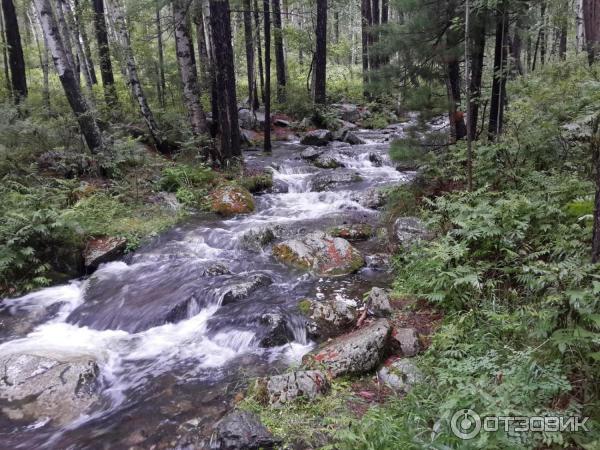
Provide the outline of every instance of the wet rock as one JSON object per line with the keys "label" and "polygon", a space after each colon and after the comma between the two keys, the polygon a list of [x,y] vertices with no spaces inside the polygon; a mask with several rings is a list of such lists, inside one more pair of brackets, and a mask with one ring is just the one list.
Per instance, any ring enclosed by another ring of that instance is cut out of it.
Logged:
{"label": "wet rock", "polygon": [[273,406],[278,407],[291,402],[299,398],[313,400],[318,397],[327,394],[330,388],[330,383],[322,372],[315,370],[298,371],[270,377],[266,385],[269,404]]}
{"label": "wet rock", "polygon": [[392,332],[390,340],[390,347],[394,353],[409,357],[415,356],[420,350],[420,344],[417,332],[412,328],[395,328]]}
{"label": "wet rock", "polygon": [[346,240],[330,236],[317,230],[301,238],[288,240],[273,247],[273,254],[279,261],[297,268],[308,270],[320,276],[333,276],[350,274],[361,268],[364,264],[364,260],[361,254]]}
{"label": "wet rock", "polygon": [[317,157],[314,161],[314,165],[320,168],[325,169],[333,169],[341,167],[344,167],[344,164],[341,160],[342,155],[338,151],[332,150],[328,150]]}
{"label": "wet rock", "polygon": [[338,117],[344,121],[353,123],[358,121],[361,117],[360,111],[356,105],[345,103],[340,104],[335,104],[331,105],[331,108],[334,109]]}
{"label": "wet rock", "polygon": [[228,267],[223,264],[219,263],[217,263],[208,267],[203,271],[202,275],[205,276],[211,277],[216,276],[226,275],[231,273]]}
{"label": "wet rock", "polygon": [[160,192],[149,199],[152,203],[155,203],[164,206],[164,207],[174,211],[179,211],[182,207],[181,203],[178,201],[175,193],[165,192]]}
{"label": "wet rock", "polygon": [[383,289],[374,286],[371,290],[367,299],[367,303],[369,304],[371,309],[375,315],[389,315],[392,310],[389,300],[389,296],[387,292]]}
{"label": "wet rock", "polygon": [[246,450],[275,449],[280,443],[279,439],[275,439],[255,414],[245,411],[236,410],[226,416],[215,425],[215,430],[211,442],[211,449],[220,450]]}
{"label": "wet rock", "polygon": [[271,278],[264,274],[254,274],[249,277],[247,281],[234,284],[226,288],[222,292],[222,305],[226,305],[233,302],[240,300],[247,297],[252,293],[262,287],[268,286],[273,283]]}
{"label": "wet rock", "polygon": [[278,118],[279,119],[275,119],[273,123],[275,126],[282,127],[290,127],[290,122],[286,120]]}
{"label": "wet rock", "polygon": [[303,159],[307,160],[312,161],[318,158],[319,156],[325,152],[325,150],[324,149],[320,149],[313,147],[309,147],[302,151],[300,155]]}
{"label": "wet rock", "polygon": [[386,202],[387,196],[384,191],[376,187],[372,187],[363,192],[356,194],[351,198],[365,208],[374,209],[379,209],[385,206]]}
{"label": "wet rock", "polygon": [[424,223],[420,219],[413,217],[399,217],[394,224],[394,234],[396,239],[403,247],[407,248],[417,241],[430,238],[431,236]]}
{"label": "wet rock", "polygon": [[[257,145],[263,141],[263,136],[255,131],[245,129],[241,129],[240,134],[242,141],[245,145],[252,147]],[[247,151],[256,150],[253,148],[248,148]],[[255,149],[258,151],[259,149]]]}
{"label": "wet rock", "polygon": [[362,180],[359,174],[352,171],[340,170],[336,170],[334,171],[330,171],[318,173],[313,176],[310,181],[312,190],[319,192],[329,190],[337,186],[345,184],[357,182]]}
{"label": "wet rock", "polygon": [[390,266],[390,256],[386,254],[381,253],[365,256],[366,264],[367,267],[374,270],[387,270]]}
{"label": "wet rock", "polygon": [[421,166],[423,164],[417,161],[413,161],[405,160],[407,161],[402,161],[397,163],[395,167],[397,171],[401,172],[410,171],[415,171],[419,169]]}
{"label": "wet rock", "polygon": [[238,214],[247,214],[253,212],[255,207],[254,200],[252,194],[243,187],[231,185],[227,185],[215,189],[210,196],[212,211],[222,215],[227,216]]}
{"label": "wet rock", "polygon": [[84,262],[86,269],[93,270],[97,268],[100,264],[116,260],[123,255],[127,242],[125,238],[115,237],[102,237],[89,240],[83,252]]}
{"label": "wet rock", "polygon": [[346,131],[343,135],[341,140],[351,145],[363,145],[367,143],[366,141],[353,132],[351,131]]}
{"label": "wet rock", "polygon": [[324,129],[320,129],[307,132],[300,142],[302,145],[317,146],[324,146],[333,140],[333,134],[328,130]]}
{"label": "wet rock", "polygon": [[266,313],[261,316],[259,320],[259,323],[262,328],[259,334],[259,343],[260,347],[266,348],[284,345],[294,341],[294,335],[288,326],[288,322],[286,318],[283,314],[276,312],[272,313]]}
{"label": "wet rock", "polygon": [[423,375],[414,363],[408,359],[399,359],[386,366],[382,367],[377,373],[379,379],[396,391],[406,393],[410,391],[414,385],[422,381],[423,379]]}
{"label": "wet rock", "polygon": [[35,421],[49,419],[55,424],[64,425],[72,421],[87,411],[92,404],[98,399],[95,390],[99,369],[95,362],[88,358],[75,359],[62,361],[30,354],[15,354],[0,357],[0,406],[2,413],[10,419],[15,420]]}
{"label": "wet rock", "polygon": [[360,224],[342,225],[338,226],[330,229],[328,233],[335,237],[339,237],[351,241],[358,241],[367,240],[373,236],[373,228],[371,225],[364,223],[358,223]]}
{"label": "wet rock", "polygon": [[251,230],[247,232],[241,237],[240,242],[240,246],[246,250],[257,252],[260,252],[277,238],[272,228],[264,228],[256,230]]}
{"label": "wet rock", "polygon": [[362,374],[370,371],[379,365],[384,353],[391,330],[390,323],[385,319],[380,319],[371,324],[353,332],[339,337],[310,353],[303,358],[303,363],[307,368],[322,367],[332,377],[354,374]]}
{"label": "wet rock", "polygon": [[383,166],[383,160],[381,156],[376,153],[372,152],[370,152],[368,156],[369,160],[375,167],[379,167]]}
{"label": "wet rock", "polygon": [[257,119],[253,113],[248,109],[243,108],[238,111],[238,119],[240,128],[251,130],[255,129],[257,125]]}
{"label": "wet rock", "polygon": [[309,318],[311,326],[311,334],[316,337],[323,338],[327,338],[339,335],[355,325],[357,318],[357,313],[355,307],[342,300],[332,299],[321,301],[307,299],[301,301],[299,305],[300,310]]}

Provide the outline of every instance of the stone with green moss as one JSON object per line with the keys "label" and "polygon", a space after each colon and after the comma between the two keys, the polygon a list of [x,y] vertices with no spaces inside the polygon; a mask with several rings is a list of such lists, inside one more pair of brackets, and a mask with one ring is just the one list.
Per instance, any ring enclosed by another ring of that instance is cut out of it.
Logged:
{"label": "stone with green moss", "polygon": [[337,226],[330,229],[329,232],[332,236],[342,238],[351,241],[355,241],[366,240],[373,236],[374,232],[373,228],[371,225],[364,223],[357,223],[359,224],[343,225]]}
{"label": "stone with green moss", "polygon": [[234,185],[225,185],[217,188],[210,194],[211,204],[211,210],[216,213],[226,216],[229,216],[239,214],[247,214],[253,212],[255,208],[255,204],[252,194],[246,189],[240,186]]}

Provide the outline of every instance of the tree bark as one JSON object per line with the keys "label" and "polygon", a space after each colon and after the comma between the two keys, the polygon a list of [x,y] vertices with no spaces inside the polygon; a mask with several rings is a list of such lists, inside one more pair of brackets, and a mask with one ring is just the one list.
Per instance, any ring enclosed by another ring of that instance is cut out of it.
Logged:
{"label": "tree bark", "polygon": [[260,86],[261,98],[264,104],[265,100],[265,80],[263,66],[262,50],[262,46],[260,30],[260,20],[258,2],[257,0],[254,0],[254,15],[256,43],[258,66],[259,78]]}
{"label": "tree bark", "polygon": [[585,41],[585,29],[583,13],[583,5],[585,0],[576,0],[576,51],[578,52],[584,50],[586,46]]}
{"label": "tree bark", "polygon": [[488,133],[489,139],[494,140],[497,136],[501,134],[503,127],[504,110],[506,101],[506,80],[507,40],[509,28],[509,21],[506,1],[504,0],[499,6],[496,15],[496,31],[494,61],[493,83],[492,88]]}
{"label": "tree bark", "polygon": [[543,0],[540,6],[541,15],[540,13],[541,19],[541,26],[539,35],[540,43],[540,60],[542,67],[545,65],[546,59],[547,46],[546,25],[546,2]]}
{"label": "tree bark", "polygon": [[94,85],[98,83],[90,45],[86,29],[85,24],[82,20],[81,15],[81,7],[78,0],[74,0],[75,10],[75,19],[76,23],[81,39],[85,56],[86,61],[92,82]]}
{"label": "tree bark", "polygon": [[48,44],[43,36],[44,44],[43,48],[40,42],[39,33],[37,25],[38,21],[38,16],[35,11],[35,5],[32,4],[33,17],[37,20],[34,21],[28,11],[27,14],[31,28],[33,32],[34,38],[38,52],[40,66],[43,76],[43,81],[42,96],[45,107],[48,113],[51,107],[50,102],[49,79],[49,73]]}
{"label": "tree bark", "polygon": [[264,150],[266,153],[270,153],[272,149],[271,140],[271,118],[270,111],[271,101],[270,88],[271,82],[270,77],[271,55],[270,57],[271,38],[270,23],[269,0],[263,0],[264,27],[265,55],[265,60],[264,64],[265,68],[265,87],[264,95],[265,115],[264,138]]}
{"label": "tree bark", "polygon": [[314,102],[318,104],[326,104],[326,77],[327,55],[327,0],[317,0],[317,13],[316,36],[315,70]]}
{"label": "tree bark", "polygon": [[218,102],[219,108],[218,117],[221,143],[220,154],[221,162],[226,164],[234,158],[241,158],[240,137],[240,132],[239,128],[233,51],[231,41],[232,37],[229,10],[229,0],[210,0],[210,14],[211,32],[213,37],[214,53],[214,65],[216,73],[216,83],[218,94]]}
{"label": "tree bark", "polygon": [[521,59],[522,49],[523,44],[522,41],[522,34],[524,30],[524,26],[525,12],[518,15],[517,19],[515,24],[514,33],[510,47],[511,56],[513,61],[514,61],[516,73],[519,75],[523,75],[524,71]]}
{"label": "tree bark", "polygon": [[370,51],[370,33],[369,28],[372,21],[371,14],[371,4],[370,0],[361,0],[361,26],[362,48],[362,61],[363,83],[363,95],[366,99],[370,99],[371,95],[368,89],[370,81],[369,73],[370,67],[369,63],[370,59],[369,55]]}
{"label": "tree bark", "polygon": [[67,1],[62,2],[64,9],[64,13],[66,20],[68,29],[75,42],[75,47],[78,63],[78,67],[83,69],[84,78],[89,91],[90,97],[93,98],[93,82],[90,70],[87,64],[87,60],[84,52],[79,33],[79,29],[69,2]]}
{"label": "tree bark", "polygon": [[194,51],[188,28],[186,17],[186,5],[185,0],[174,0],[172,6],[174,25],[174,31],[176,50],[176,55],[179,66],[183,89],[183,99],[187,110],[192,132],[196,135],[202,134],[207,132],[207,127],[206,118],[200,102],[200,90],[197,77],[197,70],[194,55]]}
{"label": "tree bark", "polygon": [[70,30],[65,17],[65,0],[57,0],[55,5],[56,17],[58,24],[61,37],[64,43],[64,48],[66,57],[69,64],[72,68],[78,85],[80,84],[80,73],[79,66],[76,61],[72,51],[73,47]]}
{"label": "tree bark", "polygon": [[58,75],[69,103],[76,117],[85,140],[88,147],[92,153],[98,153],[103,147],[102,135],[76,80],[73,68],[68,62],[63,42],[59,30],[57,22],[54,17],[49,0],[34,0],[42,28],[50,49]]}
{"label": "tree bark", "polygon": [[158,94],[159,102],[162,108],[165,108],[166,104],[166,85],[164,63],[164,53],[163,34],[161,18],[161,5],[160,0],[156,0],[155,15],[157,34],[158,65]]}
{"label": "tree bark", "polygon": [[162,136],[149,105],[139,78],[136,63],[131,45],[130,36],[127,27],[122,7],[115,1],[112,6],[111,11],[116,32],[120,42],[127,68],[128,82],[130,86],[133,96],[137,101],[142,116],[145,122],[154,143],[159,152],[164,153],[169,153],[169,148]]}
{"label": "tree bark", "polygon": [[8,59],[10,70],[11,87],[15,104],[18,104],[27,97],[28,92],[25,65],[18,21],[15,8],[12,0],[2,0],[2,6],[5,28],[6,41],[8,48]]}
{"label": "tree bark", "polygon": [[592,242],[592,262],[596,263],[600,262],[600,114],[594,120],[592,124],[592,133],[590,139],[590,148],[592,156],[592,166],[594,170],[595,188],[595,197],[594,220]]}
{"label": "tree bark", "polygon": [[[459,51],[460,37],[456,30],[449,27],[446,33],[446,78],[448,101],[448,108],[451,136],[455,141],[464,138],[466,134],[466,126],[464,120],[464,114],[459,111],[461,100],[461,78],[459,56]],[[446,17],[449,25],[454,20],[456,12],[456,2],[449,2],[447,5]]]}
{"label": "tree bark", "polygon": [[583,0],[583,14],[586,44],[586,49],[588,54],[589,64],[592,65],[595,61],[597,56],[600,51],[600,0]]}
{"label": "tree bark", "polygon": [[2,14],[0,14],[0,37],[2,46],[3,62],[5,82],[5,86],[9,97],[12,97],[12,86],[10,76],[10,70],[8,60],[7,45],[5,37],[4,19]]}
{"label": "tree bark", "polygon": [[273,36],[275,55],[277,86],[277,99],[280,104],[285,102],[286,77],[285,68],[285,60],[283,46],[282,26],[280,0],[272,0],[273,16]]}
{"label": "tree bark", "polygon": [[[379,40],[379,30],[375,29],[380,25],[380,13],[379,0],[372,0],[371,13],[371,23],[370,21],[371,29],[370,33],[371,39],[371,45],[376,44]],[[371,69],[377,69],[380,67],[379,58],[377,52],[371,52],[370,56],[371,60],[370,63]]]}
{"label": "tree bark", "polygon": [[200,74],[200,86],[202,91],[208,91],[210,88],[210,67],[211,63],[206,40],[206,35],[204,17],[201,4],[198,4],[194,15],[194,21],[196,28],[196,37],[198,52],[198,67]]}
{"label": "tree bark", "polygon": [[249,107],[255,112],[259,107],[254,62],[254,38],[252,28],[252,9],[250,0],[244,0],[243,4],[244,34],[245,40],[246,60],[247,72]]}
{"label": "tree bark", "polygon": [[469,114],[469,126],[470,138],[473,140],[477,138],[477,128],[479,112],[479,108],[481,101],[481,91],[485,54],[486,32],[486,21],[487,11],[481,9],[472,19],[471,35],[472,35],[471,41],[470,70],[471,68],[469,89],[470,91]]}
{"label": "tree bark", "polygon": [[94,12],[94,18],[95,32],[100,64],[100,73],[102,81],[106,104],[110,107],[116,107],[118,104],[118,98],[114,83],[114,78],[110,53],[105,14],[103,0],[92,0]]}

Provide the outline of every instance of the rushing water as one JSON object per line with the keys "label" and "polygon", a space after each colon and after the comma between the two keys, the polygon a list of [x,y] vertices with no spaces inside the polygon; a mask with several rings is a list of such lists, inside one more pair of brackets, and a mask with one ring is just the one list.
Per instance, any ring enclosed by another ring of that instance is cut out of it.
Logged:
{"label": "rushing water", "polygon": [[[344,148],[343,169],[319,169],[298,157],[303,147],[295,143],[276,145],[271,157],[249,151],[245,156],[249,167],[271,167],[275,184],[273,192],[257,196],[257,213],[228,220],[194,220],[169,232],[122,261],[102,265],[90,278],[46,289],[15,299],[5,299],[1,304],[0,316],[37,323],[31,331],[14,327],[0,331],[0,354],[37,354],[62,360],[82,356],[94,358],[100,368],[101,395],[91,412],[62,427],[50,423],[16,424],[0,416],[0,448],[120,448],[133,446],[168,448],[190,443],[201,446],[212,423],[231,407],[233,396],[249,377],[273,372],[298,362],[314,345],[307,336],[305,324],[296,307],[301,298],[336,296],[351,299],[360,296],[374,283],[383,282],[387,275],[366,269],[353,276],[324,280],[286,268],[275,261],[269,251],[249,251],[240,246],[244,233],[274,226],[283,236],[300,236],[308,231],[345,223],[362,222],[377,223],[378,212],[359,205],[357,195],[370,187],[399,184],[412,176],[395,170],[387,155],[389,134],[360,132],[369,144]],[[240,301],[224,302],[228,289],[253,277],[271,278],[271,284],[265,283]],[[324,192],[314,192],[318,175],[350,171],[359,174],[363,180],[331,186]],[[287,343],[273,346],[269,341],[276,323],[283,324]],[[376,240],[356,245],[366,254],[381,251]],[[373,163],[377,154],[384,165]]]}

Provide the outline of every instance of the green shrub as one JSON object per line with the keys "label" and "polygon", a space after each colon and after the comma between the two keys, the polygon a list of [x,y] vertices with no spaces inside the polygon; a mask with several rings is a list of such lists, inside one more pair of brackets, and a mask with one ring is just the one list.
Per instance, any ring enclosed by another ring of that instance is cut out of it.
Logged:
{"label": "green shrub", "polygon": [[159,184],[161,189],[168,192],[177,192],[178,189],[184,187],[189,188],[205,186],[211,183],[215,178],[215,174],[208,167],[199,165],[194,167],[186,165],[177,165],[177,166],[165,168],[162,173],[162,176]]}

